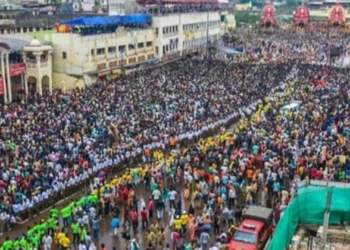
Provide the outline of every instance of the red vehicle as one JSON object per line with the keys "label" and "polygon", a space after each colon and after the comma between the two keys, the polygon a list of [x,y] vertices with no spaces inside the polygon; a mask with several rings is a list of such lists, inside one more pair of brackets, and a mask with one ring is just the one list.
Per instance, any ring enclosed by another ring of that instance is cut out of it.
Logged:
{"label": "red vehicle", "polygon": [[246,212],[243,217],[243,221],[236,231],[231,242],[230,241],[229,250],[256,250],[263,249],[266,243],[271,236],[273,231],[273,210],[268,208],[256,206],[250,206]]}

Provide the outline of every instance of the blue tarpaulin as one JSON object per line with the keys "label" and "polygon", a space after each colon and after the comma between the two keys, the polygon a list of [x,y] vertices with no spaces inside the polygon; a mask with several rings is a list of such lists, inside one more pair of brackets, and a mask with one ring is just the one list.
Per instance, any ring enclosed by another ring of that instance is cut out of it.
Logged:
{"label": "blue tarpaulin", "polygon": [[74,26],[82,26],[87,25],[85,26],[104,25],[116,25],[137,24],[146,24],[150,22],[150,16],[141,14],[135,14],[135,15],[113,16],[109,16],[103,17],[105,16],[89,17],[81,17],[70,20],[63,23],[64,24]]}
{"label": "blue tarpaulin", "polygon": [[219,49],[221,51],[227,54],[241,54],[243,53],[243,49],[231,47],[220,46]]}

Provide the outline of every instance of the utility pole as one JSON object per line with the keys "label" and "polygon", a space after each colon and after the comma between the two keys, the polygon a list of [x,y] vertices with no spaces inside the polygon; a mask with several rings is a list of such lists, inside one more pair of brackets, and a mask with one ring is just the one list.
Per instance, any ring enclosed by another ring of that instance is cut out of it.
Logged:
{"label": "utility pole", "polygon": [[332,188],[327,192],[326,205],[324,217],[323,229],[321,246],[320,247],[321,250],[324,250],[326,245],[327,240],[327,236],[329,223],[330,213],[332,200],[333,192],[333,188]]}

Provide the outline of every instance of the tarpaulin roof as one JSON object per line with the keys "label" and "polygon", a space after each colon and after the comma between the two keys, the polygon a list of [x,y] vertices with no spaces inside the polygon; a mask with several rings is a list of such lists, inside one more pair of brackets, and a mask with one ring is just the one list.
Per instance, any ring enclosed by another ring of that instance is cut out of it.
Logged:
{"label": "tarpaulin roof", "polygon": [[227,54],[241,54],[243,53],[243,49],[241,48],[237,48],[229,47],[221,46],[220,45],[219,50]]}
{"label": "tarpaulin roof", "polygon": [[113,16],[107,16],[85,17],[81,17],[70,20],[63,23],[63,24],[75,26],[73,25],[81,25],[79,26],[88,25],[90,26],[95,25],[119,25],[135,23],[140,24],[145,24],[149,22],[150,20],[150,16],[141,14],[135,14],[135,15]]}

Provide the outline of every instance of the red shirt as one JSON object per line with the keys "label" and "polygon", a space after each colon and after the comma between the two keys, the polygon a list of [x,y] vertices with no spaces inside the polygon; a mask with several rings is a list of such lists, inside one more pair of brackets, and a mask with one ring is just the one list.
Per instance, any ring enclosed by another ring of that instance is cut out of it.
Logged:
{"label": "red shirt", "polygon": [[132,222],[137,222],[138,220],[138,215],[136,211],[134,210],[130,212],[130,217]]}
{"label": "red shirt", "polygon": [[142,210],[141,213],[141,220],[143,221],[147,221],[147,216],[148,218],[147,214],[147,211],[146,210]]}

